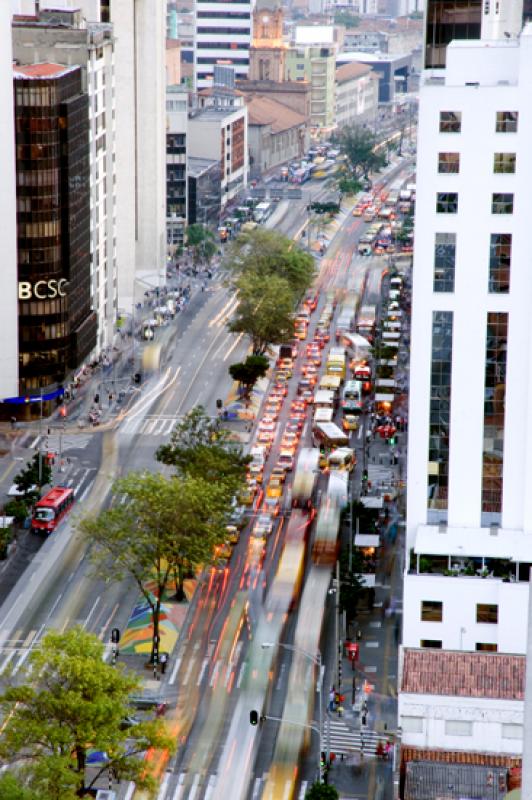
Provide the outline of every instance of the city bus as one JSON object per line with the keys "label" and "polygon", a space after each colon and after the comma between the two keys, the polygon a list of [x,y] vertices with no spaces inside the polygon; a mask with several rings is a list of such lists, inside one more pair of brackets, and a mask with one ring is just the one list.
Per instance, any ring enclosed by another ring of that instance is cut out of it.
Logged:
{"label": "city bus", "polygon": [[70,509],[74,501],[74,492],[72,488],[59,486],[52,489],[42,498],[35,505],[31,522],[31,531],[48,534],[53,532]]}
{"label": "city bus", "polygon": [[363,409],[362,395],[363,387],[362,382],[358,380],[350,380],[346,382],[343,392],[342,401],[342,410],[343,414],[358,414],[362,413]]}

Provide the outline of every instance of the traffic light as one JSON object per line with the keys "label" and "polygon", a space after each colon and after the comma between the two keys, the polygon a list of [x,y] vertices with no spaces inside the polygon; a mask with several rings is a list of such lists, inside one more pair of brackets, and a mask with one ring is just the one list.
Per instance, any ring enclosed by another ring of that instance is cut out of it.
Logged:
{"label": "traffic light", "polygon": [[111,632],[111,641],[114,645],[115,644],[119,643],[120,637],[120,630],[117,628],[113,628]]}
{"label": "traffic light", "polygon": [[99,404],[100,400],[100,396],[97,392],[94,397],[94,402],[97,406]]}
{"label": "traffic light", "polygon": [[395,435],[393,435],[389,437],[388,442],[390,446],[394,446],[396,441],[395,439]]}
{"label": "traffic light", "polygon": [[221,398],[217,398],[216,403],[216,408],[219,409],[219,410],[223,408],[223,401]]}
{"label": "traffic light", "polygon": [[141,374],[137,372],[137,373],[134,374],[134,383],[136,384],[140,384],[141,382]]}
{"label": "traffic light", "polygon": [[368,480],[368,470],[366,469],[364,469],[362,473],[362,480],[363,482],[367,482]]}
{"label": "traffic light", "polygon": [[250,724],[253,726],[257,726],[259,721],[259,715],[257,711],[255,710],[251,710],[250,713]]}

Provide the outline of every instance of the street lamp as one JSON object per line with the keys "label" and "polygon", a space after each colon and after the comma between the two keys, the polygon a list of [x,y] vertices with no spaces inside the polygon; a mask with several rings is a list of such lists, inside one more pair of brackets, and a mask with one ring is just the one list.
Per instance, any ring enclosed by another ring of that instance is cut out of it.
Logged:
{"label": "street lamp", "polygon": [[[303,649],[291,644],[279,642],[275,643],[271,642],[263,642],[261,645],[263,649],[273,648],[277,646],[303,656],[312,662],[318,668],[318,680],[316,686],[316,690],[319,695],[318,736],[318,778],[320,783],[322,782],[321,767],[322,739],[322,686],[323,682],[322,677],[322,659],[320,650],[318,649],[315,655]],[[308,726],[315,730],[313,726]]]}

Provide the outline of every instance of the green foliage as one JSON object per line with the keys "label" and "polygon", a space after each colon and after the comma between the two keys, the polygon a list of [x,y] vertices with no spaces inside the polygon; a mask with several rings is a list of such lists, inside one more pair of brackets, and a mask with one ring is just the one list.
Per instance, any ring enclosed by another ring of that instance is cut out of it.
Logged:
{"label": "green foliage", "polygon": [[163,594],[171,578],[175,581],[177,599],[184,599],[183,583],[186,576],[202,565],[213,561],[215,546],[225,540],[228,511],[228,491],[223,482],[209,481],[203,478],[183,477],[168,478],[158,473],[131,473],[114,484],[113,493],[125,497],[125,502],[114,505],[97,516],[85,518],[80,524],[81,529],[94,545],[92,558],[100,574],[109,579],[119,581],[127,577],[133,578],[151,610],[153,623],[152,658],[159,633],[159,623]]}
{"label": "green foliage", "polygon": [[286,281],[294,295],[294,305],[311,286],[315,273],[314,259],[290,239],[272,230],[259,227],[241,234],[232,242],[227,255],[227,266],[232,272],[234,285],[240,289],[240,279],[249,275],[262,279],[278,277]]}
{"label": "green foliage", "polygon": [[347,195],[354,195],[358,193],[362,188],[360,181],[352,177],[342,175],[338,181],[338,187],[342,194]]}
{"label": "green foliage", "polygon": [[339,25],[344,25],[348,29],[354,28],[359,26],[360,22],[360,18],[354,15],[347,10],[337,10],[334,15],[334,19],[335,23]]}
{"label": "green foliage", "polygon": [[[150,747],[173,749],[172,739],[165,735],[161,720],[142,722],[126,731],[121,730],[123,719],[131,713],[129,698],[131,693],[139,690],[138,678],[121,668],[108,665],[103,661],[104,646],[97,637],[78,627],[63,633],[50,631],[43,639],[39,648],[32,651],[28,661],[33,672],[26,671],[27,682],[7,688],[0,698],[0,707],[7,722],[0,735],[0,757],[8,761],[17,761],[23,753],[24,765],[20,772],[28,786],[27,800],[73,800],[95,785],[99,777],[111,767],[120,780],[133,780],[141,788],[154,791],[156,784],[142,755]],[[91,750],[102,751],[109,760],[99,768],[92,768],[87,775],[87,758]],[[30,676],[38,676],[38,683],[30,682]],[[18,800],[27,799],[23,793],[18,795]]]}
{"label": "green foliage", "polygon": [[386,159],[384,153],[375,150],[378,141],[374,134],[366,128],[356,125],[342,127],[337,137],[337,142],[341,152],[345,154],[352,172],[352,177],[363,176],[367,178],[370,171],[376,172],[385,165]]}
{"label": "green foliage", "polygon": [[245,334],[250,338],[254,355],[264,355],[271,344],[280,344],[294,338],[294,316],[295,298],[288,281],[277,275],[244,274],[238,279],[239,303],[234,316],[230,321],[228,327],[233,332]]}
{"label": "green foliage", "polygon": [[339,794],[337,790],[334,786],[319,783],[315,783],[306,791],[305,800],[338,800]]}
{"label": "green foliage", "polygon": [[[23,493],[24,499],[33,502],[40,497],[42,488],[46,485],[51,483],[52,479],[52,468],[47,464],[43,453],[36,452],[23,470],[15,476],[14,482],[18,490]],[[41,466],[39,469],[39,462],[41,459]]]}
{"label": "green foliage", "polygon": [[38,796],[30,790],[23,786],[19,779],[14,775],[9,773],[5,773],[0,776],[0,800],[38,800]]}
{"label": "green foliage", "polygon": [[244,395],[249,396],[253,387],[258,379],[267,373],[269,366],[269,360],[265,356],[259,355],[249,355],[244,362],[239,362],[234,364],[229,367],[229,372],[232,378],[240,383],[244,390]]}
{"label": "green foliage", "polygon": [[209,262],[212,257],[215,253],[217,248],[213,232],[205,226],[198,223],[188,226],[186,234],[186,240],[187,246],[192,247],[193,251],[193,259],[194,263]]}
{"label": "green foliage", "polygon": [[17,524],[22,524],[29,514],[29,509],[27,503],[22,499],[16,498],[7,502],[4,507],[4,515],[15,518]]}
{"label": "green foliage", "polygon": [[229,440],[229,432],[223,428],[219,419],[213,419],[207,415],[203,406],[197,405],[175,427],[169,443],[161,446],[156,453],[157,460],[169,466],[174,466],[177,476],[183,478],[188,477],[215,483],[226,492],[227,502],[230,503],[232,496],[244,485],[249,457],[243,455],[241,446]]}

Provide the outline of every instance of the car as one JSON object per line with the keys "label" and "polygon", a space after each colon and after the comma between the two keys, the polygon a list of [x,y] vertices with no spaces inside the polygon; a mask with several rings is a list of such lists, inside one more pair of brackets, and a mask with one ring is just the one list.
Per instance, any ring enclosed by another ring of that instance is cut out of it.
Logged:
{"label": "car", "polygon": [[257,483],[262,483],[263,479],[263,465],[255,463],[255,464],[251,463],[248,468],[248,477],[257,481]]}
{"label": "car", "polygon": [[270,405],[274,405],[280,408],[284,400],[284,394],[280,392],[275,393],[271,392],[267,397],[265,402]]}
{"label": "car", "polygon": [[342,424],[343,429],[347,431],[356,431],[358,428],[358,420],[356,416],[347,414],[343,417]]}
{"label": "car", "polygon": [[280,508],[280,501],[279,496],[267,496],[264,501],[263,508],[263,512],[268,514],[273,517],[279,516]]}
{"label": "car", "polygon": [[232,544],[236,544],[239,540],[239,535],[240,533],[238,527],[234,525],[227,525],[226,528],[228,536],[227,541]]}
{"label": "car", "polygon": [[226,542],[216,546],[214,552],[215,558],[219,560],[227,560],[231,558],[232,552],[232,548],[230,543],[226,541]]}
{"label": "car", "polygon": [[298,399],[296,399],[292,401],[291,406],[291,412],[298,413],[304,413],[306,410],[306,404],[302,401]]}
{"label": "car", "polygon": [[275,437],[275,431],[259,431],[257,438],[257,442],[264,445],[270,445]]}
{"label": "car", "polygon": [[277,465],[273,467],[273,468],[270,474],[270,480],[274,478],[278,478],[282,482],[284,482],[286,477],[286,472],[284,468]]}
{"label": "car", "polygon": [[319,367],[322,362],[321,352],[318,345],[316,348],[307,353],[307,363],[314,365],[315,367]]}
{"label": "car", "polygon": [[281,448],[284,450],[294,452],[296,448],[299,441],[299,434],[295,432],[289,432],[285,431],[282,438],[281,443]]}
{"label": "car", "polygon": [[297,394],[300,395],[305,391],[312,388],[313,383],[310,378],[305,377],[301,379],[298,383],[297,388]]}
{"label": "car", "polygon": [[326,343],[330,341],[330,333],[328,329],[329,328],[322,327],[321,328],[317,328],[315,334],[315,338],[321,341],[322,340]]}
{"label": "car", "polygon": [[363,212],[363,210],[362,206],[355,206],[355,207],[352,212],[352,215],[356,217],[358,217],[362,216]]}
{"label": "car", "polygon": [[284,429],[285,433],[296,433],[299,437],[303,425],[299,423],[299,419],[297,422],[289,420],[286,424]]}
{"label": "car", "polygon": [[308,404],[312,403],[313,402],[314,394],[314,390],[311,388],[307,388],[302,391],[300,398],[306,402]]}
{"label": "car", "polygon": [[275,373],[275,377],[276,383],[286,384],[289,380],[291,376],[291,372],[289,375],[286,371],[278,371]]}
{"label": "car", "polygon": [[287,425],[287,430],[289,425],[290,426],[297,430],[301,431],[304,425],[306,417],[306,414],[301,414],[297,413],[290,416],[289,421]]}
{"label": "car", "polygon": [[283,490],[284,474],[282,479],[277,476],[271,477],[266,490],[266,498],[278,498],[282,496]]}
{"label": "car", "polygon": [[287,450],[281,450],[279,455],[277,465],[284,466],[287,471],[292,471],[294,464],[294,455],[292,450],[285,449]]}
{"label": "car", "polygon": [[274,523],[274,519],[270,514],[266,513],[262,513],[258,516],[253,529],[253,536],[267,536],[272,532]]}
{"label": "car", "polygon": [[325,340],[320,336],[315,334],[313,342],[313,344],[317,345],[321,351],[324,348],[325,344]]}
{"label": "car", "polygon": [[267,403],[263,410],[264,414],[276,420],[280,412],[280,404],[275,404]]}
{"label": "car", "polygon": [[288,392],[288,388],[284,382],[276,382],[273,386],[270,391],[270,396],[279,396],[284,398]]}
{"label": "car", "polygon": [[277,368],[283,370],[293,370],[293,359],[289,358],[280,358],[277,364]]}
{"label": "car", "polygon": [[268,431],[273,432],[276,428],[276,420],[271,416],[265,416],[260,420],[258,427],[259,431]]}

